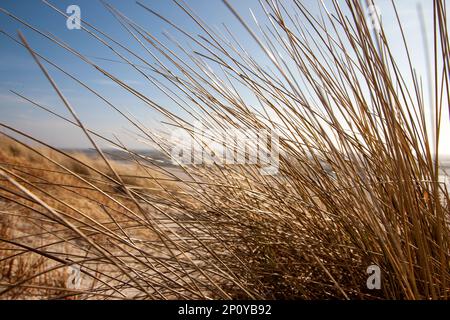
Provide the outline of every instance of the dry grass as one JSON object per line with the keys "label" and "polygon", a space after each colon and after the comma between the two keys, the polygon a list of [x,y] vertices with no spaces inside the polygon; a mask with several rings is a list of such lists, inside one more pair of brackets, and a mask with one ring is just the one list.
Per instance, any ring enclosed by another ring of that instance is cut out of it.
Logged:
{"label": "dry grass", "polygon": [[[54,151],[42,148],[31,149],[13,140],[4,137],[0,139],[3,149],[0,153],[0,161],[5,169],[26,186],[34,189],[38,197],[44,199],[46,205],[63,214],[68,219],[88,228],[86,230],[97,243],[107,243],[108,239],[96,230],[93,221],[114,230],[114,223],[120,223],[120,228],[129,229],[129,234],[136,235],[150,241],[155,238],[147,229],[123,218],[125,204],[133,208],[133,204],[125,198],[122,188],[108,183],[102,171],[106,168],[100,161],[79,153],[67,153],[70,158]],[[67,281],[71,264],[62,262],[62,258],[70,261],[71,257],[86,254],[82,241],[60,225],[60,221],[53,221],[37,202],[26,196],[4,178],[1,181],[0,198],[1,222],[0,227],[3,244],[1,249],[0,264],[2,271],[0,286],[7,290],[9,284],[21,284],[2,293],[4,298],[44,298],[71,295],[67,291]],[[155,183],[154,178],[162,176],[153,167],[142,168],[132,164],[116,164],[117,171],[123,175],[124,185],[128,188],[141,190],[142,193],[163,194],[160,186],[176,191],[170,182]],[[51,252],[58,252],[61,256],[53,259],[14,245],[15,241]],[[148,179],[144,179],[139,175],[146,171]],[[46,159],[52,159],[57,165]],[[91,284],[96,282],[86,281]]]}
{"label": "dry grass", "polygon": [[[296,12],[289,11],[280,0],[262,2],[270,28],[251,27],[229,6],[256,42],[270,64],[270,70],[259,63],[229,33],[229,39],[215,32],[192,13],[188,6],[175,1],[203,32],[199,37],[190,34],[142,4],[142,9],[163,19],[195,47],[181,52],[170,50],[143,28],[110,6],[105,4],[140,47],[162,54],[165,62],[141,55],[84,21],[83,30],[160,89],[197,119],[219,134],[224,127],[279,130],[281,149],[279,175],[261,176],[258,165],[182,166],[186,178],[180,179],[137,154],[129,152],[137,168],[123,168],[105,158],[95,139],[106,139],[82,124],[68,100],[62,100],[74,119],[65,119],[81,129],[99,155],[97,160],[68,161],[57,149],[48,155],[35,146],[25,151],[14,144],[5,149],[8,154],[0,167],[0,173],[4,178],[0,195],[7,207],[1,216],[8,217],[18,213],[28,226],[38,223],[44,234],[32,229],[24,236],[11,235],[12,220],[3,219],[1,238],[6,244],[0,263],[6,266],[21,257],[19,271],[7,271],[0,296],[20,297],[26,285],[40,283],[39,273],[29,271],[32,265],[51,260],[57,267],[45,265],[43,275],[73,264],[81,265],[84,278],[79,298],[170,298],[351,299],[448,299],[450,292],[450,200],[447,187],[438,180],[442,172],[437,153],[443,111],[449,104],[449,48],[445,2],[438,0],[434,2],[433,59],[433,86],[430,106],[411,62],[411,75],[400,71],[390,49],[389,35],[368,29],[363,5],[356,1],[333,2],[332,15],[325,11],[320,19],[313,17],[299,0],[293,2]],[[32,49],[22,35],[20,42],[31,54],[58,94],[63,95],[42,63],[51,64],[89,90],[130,121],[145,139],[157,143],[169,153],[169,143],[130,118],[104,96]],[[49,36],[50,40],[91,65],[166,117],[171,125],[191,130],[190,125],[134,88],[130,87],[70,47]],[[382,270],[382,290],[368,290],[366,268],[376,263]],[[52,297],[62,297],[61,289],[52,277],[54,291],[40,291]],[[38,169],[30,168],[30,157],[47,160]],[[245,99],[242,91],[251,94],[261,106],[256,107]],[[151,77],[130,60],[136,59],[152,71]],[[434,110],[431,124],[426,121],[428,109]],[[26,136],[23,132],[2,124],[4,128]],[[437,140],[429,139],[433,131]]]}

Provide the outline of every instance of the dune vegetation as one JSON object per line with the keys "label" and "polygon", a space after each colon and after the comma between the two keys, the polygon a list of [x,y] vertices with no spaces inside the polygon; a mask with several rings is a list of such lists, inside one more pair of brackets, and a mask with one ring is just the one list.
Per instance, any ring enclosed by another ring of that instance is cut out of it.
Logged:
{"label": "dune vegetation", "polygon": [[[449,299],[450,293],[450,199],[438,153],[441,127],[443,110],[449,109],[450,46],[444,0],[434,0],[431,69],[433,84],[430,100],[424,93],[424,84],[415,72],[414,61],[409,60],[410,73],[406,75],[389,49],[392,40],[382,27],[374,29],[366,22],[365,4],[360,0],[336,1],[316,18],[298,1],[292,1],[296,11],[287,10],[284,1],[270,0],[260,2],[266,16],[255,18],[269,22],[267,26],[246,21],[228,2],[224,1],[271,66],[261,65],[231,33],[220,34],[197,17],[184,2],[174,1],[203,33],[191,34],[142,3],[136,4],[154,18],[163,19],[172,30],[184,37],[193,47],[174,42],[170,49],[143,27],[105,2],[105,6],[147,55],[122,44],[93,24],[83,20],[82,30],[147,81],[158,88],[191,116],[185,120],[116,77],[70,46],[30,25],[23,24],[77,57],[166,117],[168,125],[192,132],[192,120],[200,121],[216,133],[226,128],[279,131],[279,173],[272,175],[261,174],[260,165],[184,165],[168,168],[86,127],[49,73],[50,65],[89,90],[113,110],[128,120],[144,138],[170,155],[171,142],[127,115],[99,92],[32,48],[23,35],[9,35],[29,52],[72,115],[71,119],[53,113],[78,127],[97,152],[95,158],[56,149],[1,121],[0,184],[0,298],[137,299]],[[381,288],[373,291],[366,286],[368,266],[375,265],[381,269]],[[113,161],[97,142],[105,142],[129,155],[127,162]],[[78,266],[82,280],[77,288],[69,284],[72,267]],[[250,93],[260,105],[251,105],[246,98]],[[429,124],[428,110],[435,116]],[[45,0],[47,6],[60,10]]]}

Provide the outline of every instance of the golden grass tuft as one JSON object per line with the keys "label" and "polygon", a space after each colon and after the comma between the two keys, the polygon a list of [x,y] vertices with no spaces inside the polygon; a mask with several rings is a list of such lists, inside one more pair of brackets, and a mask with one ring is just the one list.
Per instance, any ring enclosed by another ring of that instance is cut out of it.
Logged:
{"label": "golden grass tuft", "polygon": [[[83,125],[67,98],[62,100],[72,119],[50,112],[80,129],[98,155],[95,160],[47,147],[43,141],[26,144],[4,140],[8,145],[0,155],[1,199],[6,208],[1,217],[20,216],[25,234],[18,235],[13,220],[3,219],[1,239],[5,245],[0,260],[6,275],[0,286],[0,298],[31,295],[20,290],[36,283],[40,276],[75,265],[81,266],[83,281],[78,291],[63,288],[57,275],[46,285],[56,291],[37,291],[50,297],[159,299],[448,299],[450,291],[450,200],[447,185],[439,180],[446,169],[440,164],[439,146],[443,109],[449,106],[449,48],[445,1],[434,0],[433,59],[430,72],[434,80],[429,103],[410,60],[410,74],[400,69],[391,51],[391,41],[383,28],[373,31],[366,22],[365,9],[361,1],[351,0],[344,2],[332,1],[332,6],[315,18],[300,1],[293,1],[294,10],[288,9],[283,1],[262,1],[262,20],[268,22],[268,28],[245,21],[228,2],[224,1],[258,46],[260,55],[252,56],[232,33],[218,34],[193,13],[188,5],[175,2],[202,32],[194,36],[140,2],[140,8],[162,20],[190,44],[183,49],[174,41],[172,50],[137,23],[106,3],[105,7],[146,52],[156,51],[164,60],[142,55],[86,21],[82,23],[84,32],[109,48],[113,54],[162,91],[193,118],[207,125],[218,140],[223,129],[279,131],[281,152],[278,175],[262,175],[258,165],[184,165],[168,169]],[[43,64],[49,64],[84,87],[129,121],[139,133],[139,138],[158,144],[163,152],[170,153],[171,143],[130,117],[101,93],[31,48],[21,34],[20,40],[10,37],[27,49],[59,96],[64,96]],[[165,117],[171,126],[193,131],[190,122],[131,87],[71,47],[46,34],[48,39],[90,65]],[[127,166],[109,160],[98,144],[99,139],[126,152],[130,158]],[[374,264],[381,268],[382,290],[368,290],[366,268]],[[27,134],[2,123],[7,138],[11,132],[30,139]],[[134,63],[135,58],[148,69],[150,76]],[[32,266],[43,263],[44,271],[36,272]],[[17,271],[11,271],[19,258]],[[42,34],[40,30],[31,26],[32,31]],[[429,109],[434,117],[428,122]]]}

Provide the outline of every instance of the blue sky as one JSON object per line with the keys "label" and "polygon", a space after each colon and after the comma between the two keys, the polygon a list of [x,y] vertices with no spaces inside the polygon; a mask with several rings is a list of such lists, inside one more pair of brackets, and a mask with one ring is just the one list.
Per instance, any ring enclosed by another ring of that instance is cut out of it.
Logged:
{"label": "blue sky", "polygon": [[[67,116],[65,109],[33,60],[26,50],[3,35],[0,36],[0,114],[2,121],[56,146],[71,147],[84,147],[86,142],[79,130],[35,108],[8,91],[14,90]],[[25,0],[21,1],[3,0],[0,6],[43,31],[49,32],[68,43],[100,65],[113,72],[118,77],[139,90],[147,94],[170,109],[170,101],[161,93],[143,80],[142,76],[130,67],[119,63],[102,60],[97,58],[118,59],[108,49],[101,45],[81,30],[70,30],[66,28],[66,19],[39,0]],[[155,126],[155,122],[162,119],[159,114],[151,110],[142,103],[78,59],[4,14],[0,13],[0,28],[12,35],[17,36],[17,29],[22,31],[33,48],[79,78],[87,81],[89,85],[105,94],[120,107],[130,111],[150,127]],[[107,134],[120,131],[128,124],[108,109],[88,92],[53,68],[49,67],[50,72],[66,96],[76,109],[80,117],[87,125]],[[69,0],[65,1],[49,1],[63,11],[71,4],[77,4],[81,9],[81,17],[140,53],[144,53],[137,44],[118,23],[99,1],[83,0]],[[163,31],[171,31],[167,25],[138,6],[135,1],[123,0],[107,1],[160,38]],[[189,0],[189,5],[209,23],[216,24],[224,23],[232,24],[236,21],[220,1]],[[170,1],[145,1],[141,1],[163,15],[172,19],[189,31],[196,31],[196,29],[179,7]],[[239,9],[247,8],[247,4],[255,6],[249,1],[245,4],[235,3]]]}
{"label": "blue sky", "polygon": [[[87,145],[80,130],[57,119],[23,101],[8,91],[15,90],[67,116],[67,112],[27,51],[3,35],[0,35],[0,117],[1,121],[26,132],[55,146],[62,147],[83,147]],[[0,6],[44,31],[50,32],[113,73],[118,77],[171,110],[175,108],[167,98],[130,67],[120,63],[103,60],[97,58],[116,59],[112,52],[87,35],[84,31],[67,29],[65,18],[38,0],[2,0]],[[163,120],[159,114],[116,85],[107,81],[105,77],[86,64],[4,14],[0,12],[0,29],[16,37],[17,30],[22,30],[32,47],[94,88],[99,90],[124,110],[128,110],[148,127],[158,127],[158,122]],[[128,124],[91,94],[50,66],[50,72],[85,124],[111,137],[113,132],[118,133],[130,147],[143,147],[127,134]],[[81,17],[139,53],[145,54],[98,0],[53,0],[52,3],[63,11],[70,5],[75,4],[81,7]],[[397,0],[396,4],[405,28],[413,59],[420,73],[426,70],[416,4],[420,2],[423,6],[428,25],[431,26],[431,0]],[[225,23],[237,33],[249,51],[257,52],[257,46],[243,30],[221,0],[187,0],[188,5],[203,19],[210,25],[221,27],[220,23]],[[175,32],[164,23],[141,8],[133,0],[109,0],[108,2],[158,37],[162,37],[162,31]],[[185,30],[198,33],[198,29],[180,8],[171,1],[155,0],[142,0],[143,3],[182,26]],[[384,28],[393,35],[398,35],[390,0],[375,1],[383,16]],[[230,1],[245,18],[250,18],[249,7],[258,13],[260,9],[257,0],[237,1]],[[406,59],[400,40],[393,45],[402,67],[406,68]],[[303,1],[317,14],[317,1]]]}

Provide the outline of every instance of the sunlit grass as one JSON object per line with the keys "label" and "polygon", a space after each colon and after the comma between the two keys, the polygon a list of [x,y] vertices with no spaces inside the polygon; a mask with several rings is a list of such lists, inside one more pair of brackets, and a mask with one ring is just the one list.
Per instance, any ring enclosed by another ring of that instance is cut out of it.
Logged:
{"label": "sunlit grass", "polygon": [[[400,72],[383,29],[378,32],[367,25],[364,6],[357,0],[345,2],[333,1],[332,15],[324,11],[321,18],[313,17],[299,1],[294,1],[296,12],[287,11],[282,1],[264,1],[265,19],[271,22],[268,29],[258,28],[241,18],[227,2],[228,7],[259,46],[260,52],[270,63],[271,71],[256,61],[230,34],[225,38],[206,25],[190,11],[189,6],[176,2],[203,31],[203,35],[191,35],[143,4],[139,4],[142,10],[162,18],[197,48],[183,47],[182,54],[162,44],[145,29],[109,5],[105,4],[140,47],[164,56],[164,63],[151,54],[145,57],[86,22],[81,25],[89,36],[110,47],[112,53],[165,93],[192,117],[218,132],[226,126],[242,129],[280,131],[280,172],[274,176],[261,175],[258,165],[183,165],[174,172],[85,126],[44,66],[51,64],[86,88],[129,121],[139,133],[140,138],[159,145],[162,151],[170,155],[170,141],[121,111],[114,103],[88,85],[32,49],[23,36],[17,41],[29,51],[73,117],[63,119],[80,128],[98,154],[94,162],[82,155],[63,154],[63,150],[48,150],[40,140],[23,147],[9,141],[0,165],[2,210],[2,239],[4,243],[0,263],[7,274],[1,282],[0,296],[19,298],[18,290],[35,284],[39,276],[76,264],[81,266],[84,279],[79,293],[67,288],[65,280],[44,284],[55,288],[23,292],[21,296],[45,294],[51,297],[163,299],[183,298],[318,299],[447,299],[450,292],[450,255],[449,194],[446,186],[438,180],[443,171],[434,150],[438,149],[442,110],[449,105],[449,42],[444,1],[434,1],[434,15],[432,75],[435,79],[432,106],[426,102],[420,81]],[[86,62],[167,118],[170,125],[191,130],[190,120],[183,119],[123,82],[66,44],[49,35],[44,36]],[[98,145],[100,139],[129,154],[129,166],[112,162]],[[377,264],[382,272],[382,290],[368,290],[366,267]],[[42,269],[5,267],[20,257],[24,265],[28,256],[53,262]],[[16,236],[9,216],[20,215],[27,234]],[[2,123],[6,136],[27,134]],[[250,105],[239,90],[252,93],[259,106]],[[136,59],[152,71],[150,76],[130,60]],[[434,109],[432,124],[427,123],[427,111]]]}

